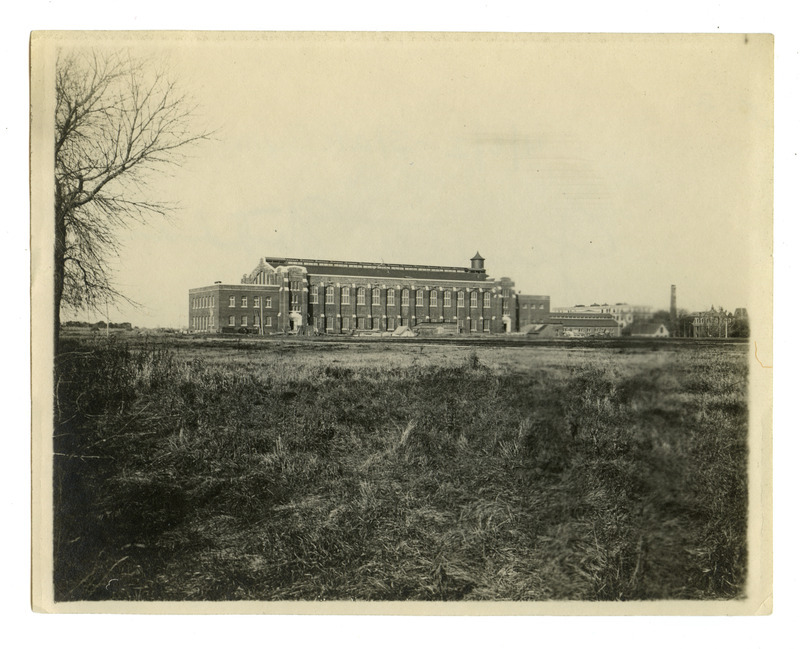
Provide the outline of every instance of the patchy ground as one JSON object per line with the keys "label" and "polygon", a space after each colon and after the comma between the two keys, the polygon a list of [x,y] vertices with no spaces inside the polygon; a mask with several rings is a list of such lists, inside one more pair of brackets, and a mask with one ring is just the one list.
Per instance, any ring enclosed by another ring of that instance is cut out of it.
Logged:
{"label": "patchy ground", "polygon": [[269,341],[67,340],[56,367],[55,496],[55,599],[223,600],[242,599],[482,600],[732,598],[743,594],[746,572],[747,346],[727,344],[548,345],[519,347],[426,342],[317,343],[282,339]]}

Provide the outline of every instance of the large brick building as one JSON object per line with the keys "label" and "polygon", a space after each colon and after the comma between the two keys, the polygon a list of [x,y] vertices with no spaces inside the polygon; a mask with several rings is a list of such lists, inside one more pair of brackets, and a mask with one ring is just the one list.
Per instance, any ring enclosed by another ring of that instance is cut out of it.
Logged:
{"label": "large brick building", "polygon": [[[287,332],[345,333],[394,331],[400,327],[458,333],[510,333],[520,329],[519,299],[511,279],[504,277],[497,280],[488,277],[480,253],[475,254],[469,267],[451,267],[285,258],[262,258],[252,272],[243,276],[240,284],[216,284],[189,290],[189,330],[228,333],[241,332],[264,334]],[[522,299],[524,318],[545,321],[549,308],[549,296],[530,296]]]}

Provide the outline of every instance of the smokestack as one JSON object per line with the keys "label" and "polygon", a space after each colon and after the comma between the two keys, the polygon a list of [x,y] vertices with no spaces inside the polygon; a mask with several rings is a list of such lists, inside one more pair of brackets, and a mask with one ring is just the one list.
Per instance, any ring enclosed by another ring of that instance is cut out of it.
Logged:
{"label": "smokestack", "polygon": [[676,285],[671,285],[670,313],[670,317],[673,322],[677,320],[677,312],[676,289]]}

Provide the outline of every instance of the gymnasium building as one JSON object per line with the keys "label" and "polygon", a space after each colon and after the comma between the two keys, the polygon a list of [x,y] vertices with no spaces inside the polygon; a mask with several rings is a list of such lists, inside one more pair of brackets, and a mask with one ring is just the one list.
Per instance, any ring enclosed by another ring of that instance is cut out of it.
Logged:
{"label": "gymnasium building", "polygon": [[262,258],[252,272],[243,276],[240,284],[216,284],[189,290],[189,330],[195,332],[270,334],[286,332],[326,334],[344,334],[394,332],[401,328],[433,333],[508,333],[520,331],[521,326],[547,322],[550,306],[549,296],[521,296],[514,290],[514,282],[505,276],[497,280],[487,276],[483,258],[476,252],[469,267],[454,267],[287,258]]}

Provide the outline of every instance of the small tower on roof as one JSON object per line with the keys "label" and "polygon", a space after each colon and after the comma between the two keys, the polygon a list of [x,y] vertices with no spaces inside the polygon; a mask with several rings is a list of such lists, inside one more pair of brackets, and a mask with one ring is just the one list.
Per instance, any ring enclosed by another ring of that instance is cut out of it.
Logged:
{"label": "small tower on roof", "polygon": [[471,260],[471,268],[475,270],[484,270],[484,263],[485,259],[481,256],[479,252],[476,252],[475,256]]}

